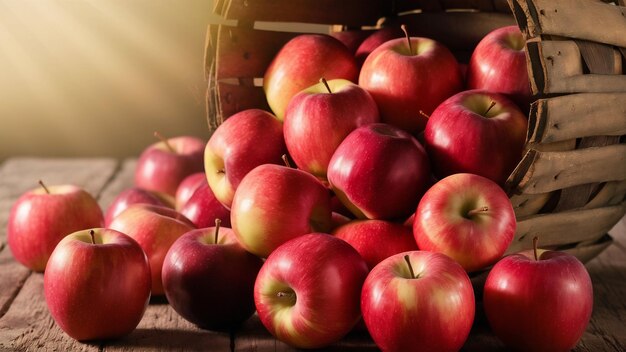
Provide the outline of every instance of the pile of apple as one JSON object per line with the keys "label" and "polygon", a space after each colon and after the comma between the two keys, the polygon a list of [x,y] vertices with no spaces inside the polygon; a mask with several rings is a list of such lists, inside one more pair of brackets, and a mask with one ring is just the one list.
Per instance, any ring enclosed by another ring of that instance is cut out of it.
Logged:
{"label": "pile of apple", "polygon": [[459,350],[467,339],[475,317],[475,297],[469,274],[492,267],[484,288],[483,307],[494,333],[510,346],[524,350],[570,350],[580,339],[591,317],[593,292],[589,275],[579,260],[565,253],[536,249],[502,258],[516,231],[515,214],[502,185],[522,156],[527,126],[526,114],[530,97],[523,38],[517,26],[496,29],[479,43],[468,65],[461,65],[444,45],[424,37],[397,37],[400,29],[391,27],[377,31],[359,45],[345,36],[352,49],[328,35],[300,35],[285,45],[265,72],[264,87],[271,112],[255,109],[238,112],[220,125],[207,143],[191,137],[165,139],[143,151],[136,168],[135,187],[120,193],[104,214],[88,193],[74,186],[43,186],[23,195],[12,208],[8,230],[9,245],[16,259],[35,271],[45,271],[44,284],[47,304],[57,325],[77,340],[112,338],[127,334],[138,325],[151,295],[163,295],[182,317],[205,329],[233,330],[256,311],[262,323],[277,339],[297,348],[320,348],[337,342],[363,320],[368,333],[383,351]]}

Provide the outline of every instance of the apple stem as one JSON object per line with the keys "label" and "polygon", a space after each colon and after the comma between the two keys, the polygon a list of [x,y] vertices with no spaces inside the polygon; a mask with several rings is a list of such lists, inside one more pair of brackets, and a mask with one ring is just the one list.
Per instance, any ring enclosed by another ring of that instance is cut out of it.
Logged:
{"label": "apple stem", "polygon": [[538,259],[538,237],[535,236],[533,239],[533,250],[535,261],[539,260]]}
{"label": "apple stem", "polygon": [[47,188],[42,180],[39,180],[38,182],[40,186],[44,189],[47,194],[50,194],[50,192],[48,188]]}
{"label": "apple stem", "polygon": [[327,81],[323,76],[319,81],[325,86],[328,92],[328,93],[332,94],[331,88],[330,87]]}
{"label": "apple stem", "polygon": [[216,218],[215,221],[215,230],[214,239],[216,245],[218,242],[218,238],[221,221],[219,218]]}
{"label": "apple stem", "polygon": [[471,217],[475,215],[489,211],[489,210],[488,206],[484,206],[478,208],[469,210],[467,214],[467,217]]}
{"label": "apple stem", "polygon": [[154,136],[164,143],[170,152],[175,153],[177,153],[176,152],[172,146],[166,138],[157,131],[155,131],[154,134]]}
{"label": "apple stem", "polygon": [[411,40],[409,35],[405,24],[403,24],[402,23],[401,28],[404,33],[407,40],[407,44],[409,51],[409,52],[412,56],[413,52],[412,49]]}
{"label": "apple stem", "polygon": [[405,261],[406,261],[409,268],[410,274],[411,274],[411,278],[414,279],[419,278],[417,277],[416,277],[412,266],[410,260],[409,256],[408,254],[404,256]]}
{"label": "apple stem", "polygon": [[286,166],[290,168],[293,168],[286,154],[283,154],[281,157],[285,165]]}
{"label": "apple stem", "polygon": [[89,233],[91,237],[92,244],[95,244],[95,233],[93,229],[91,229]]}
{"label": "apple stem", "polygon": [[427,119],[430,119],[430,115],[426,114],[424,111],[420,110],[419,109],[419,114]]}
{"label": "apple stem", "polygon": [[483,114],[485,117],[491,109],[496,105],[496,102],[495,101],[491,101],[490,105],[489,106],[485,112]]}

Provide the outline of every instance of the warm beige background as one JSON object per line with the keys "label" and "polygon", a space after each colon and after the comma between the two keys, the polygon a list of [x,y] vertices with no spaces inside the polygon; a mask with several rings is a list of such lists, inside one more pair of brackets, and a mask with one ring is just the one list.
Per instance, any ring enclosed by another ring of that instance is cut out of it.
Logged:
{"label": "warm beige background", "polygon": [[203,69],[202,65],[204,38],[212,4],[212,0],[0,0],[0,160],[19,155],[46,156],[106,156],[123,157],[137,155],[148,144],[153,142],[152,132],[156,130],[167,136],[187,134],[208,138],[205,116]]}

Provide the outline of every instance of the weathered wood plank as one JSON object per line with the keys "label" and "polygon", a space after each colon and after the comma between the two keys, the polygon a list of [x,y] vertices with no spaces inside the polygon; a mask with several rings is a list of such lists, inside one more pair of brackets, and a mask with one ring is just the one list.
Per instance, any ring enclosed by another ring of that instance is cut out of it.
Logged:
{"label": "weathered wood plank", "polygon": [[[561,212],[567,210],[579,208],[585,206],[589,201],[593,193],[597,190],[601,183],[586,183],[562,189],[561,191],[559,200],[553,212]],[[602,147],[619,143],[620,136],[593,136],[580,139],[578,148]]]}
{"label": "weathered wood plank", "polygon": [[80,343],[66,335],[54,322],[48,311],[45,301],[43,289],[43,274],[33,273],[27,280],[24,286],[7,312],[0,320],[0,348],[18,351],[99,351],[99,345]]}
{"label": "weathered wood plank", "polygon": [[27,278],[31,275],[31,271],[14,260],[7,245],[7,247],[0,250],[0,318],[6,313],[13,302],[18,293],[22,288]]}
{"label": "weathered wood plank", "polygon": [[526,193],[530,194],[545,193],[572,186],[590,183],[612,181],[618,181],[626,179],[626,144],[618,144],[602,147],[596,147],[560,152],[542,152],[531,150],[525,155],[511,177],[520,181],[517,185],[517,193]]}
{"label": "weathered wood plank", "polygon": [[581,93],[545,99],[539,99],[536,103],[536,109],[529,117],[530,143],[550,143],[583,137],[608,135],[615,136],[626,134],[626,93]]}
{"label": "weathered wood plank", "polygon": [[263,77],[266,70],[278,51],[291,39],[301,33],[271,31],[240,27],[222,25],[218,27],[217,40],[217,44],[215,53],[216,61],[216,79],[219,81],[225,78],[236,78],[243,77],[248,78]]}
{"label": "weathered wood plank", "polygon": [[543,207],[547,203],[551,196],[551,193],[545,193],[541,194],[526,194],[514,195],[509,198],[513,206],[515,214],[517,220],[523,219],[529,216],[537,214]]}
{"label": "weathered wood plank", "polygon": [[431,12],[427,13],[413,13],[401,16],[388,22],[392,24],[406,24],[410,34],[413,36],[419,36],[431,38],[442,43],[452,51],[468,51],[471,53],[480,40],[488,33],[497,28],[516,24],[514,18],[507,14],[499,13],[477,12]]}
{"label": "weathered wood plank", "polygon": [[256,108],[271,111],[268,105],[266,97],[262,87],[238,85],[221,82],[217,84],[218,100],[218,119],[221,121],[236,113],[246,109]]}
{"label": "weathered wood plank", "polygon": [[528,40],[527,45],[527,58],[530,63],[530,77],[533,94],[544,93],[542,94],[593,92],[597,93],[626,92],[626,75],[616,74],[611,75],[605,74],[584,74],[580,50],[574,41],[536,41]]}
{"label": "weathered wood plank", "polygon": [[120,193],[124,190],[133,186],[134,182],[134,174],[137,162],[137,159],[133,158],[129,158],[124,160],[121,165],[115,176],[102,190],[98,199],[98,202],[103,210],[104,212],[117,196]]}
{"label": "weathered wood plank", "polygon": [[302,22],[307,23],[334,24],[341,24],[350,26],[375,25],[379,18],[390,12],[391,8],[391,2],[375,0],[344,0],[339,2],[332,0],[318,0],[314,2],[307,0],[257,0],[253,1],[243,0],[231,0],[227,2],[226,8],[222,13],[226,19],[234,19],[248,21]]}
{"label": "weathered wood plank", "polygon": [[208,80],[211,73],[211,67],[215,61],[217,46],[217,36],[219,25],[210,24],[207,26],[207,30],[205,38],[204,63],[204,71],[205,79]]}
{"label": "weathered wood plank", "polygon": [[110,352],[137,351],[161,351],[165,350],[172,351],[229,351],[231,342],[230,334],[225,332],[215,332],[201,329],[186,321],[177,314],[170,305],[165,303],[159,304],[150,303],[140,324],[131,334],[118,340],[104,342],[102,351]]}
{"label": "weathered wood plank", "polygon": [[584,207],[584,209],[590,209],[599,207],[605,205],[616,205],[620,203],[625,199],[626,193],[626,179],[621,181],[616,181],[608,182],[601,186],[598,192]]}
{"label": "weathered wood plank", "polygon": [[522,11],[515,12],[522,29],[528,37],[537,37],[541,35],[554,35],[587,40],[624,47],[626,47],[626,36],[622,35],[626,32],[626,8],[609,4],[599,1],[577,0],[516,0],[514,5]]}
{"label": "weathered wood plank", "polygon": [[574,40],[578,47],[584,62],[590,73],[603,74],[622,74],[622,64],[620,52],[614,47],[610,45],[584,40]]}
{"label": "weathered wood plank", "polygon": [[615,206],[585,210],[562,212],[564,213],[541,214],[527,218],[518,222],[514,239],[507,252],[512,253],[521,250],[532,248],[532,243],[533,237],[537,236],[542,246],[564,245],[570,243],[574,244],[583,241],[592,241],[601,237],[605,234],[623,217],[626,212],[626,201],[620,204]]}

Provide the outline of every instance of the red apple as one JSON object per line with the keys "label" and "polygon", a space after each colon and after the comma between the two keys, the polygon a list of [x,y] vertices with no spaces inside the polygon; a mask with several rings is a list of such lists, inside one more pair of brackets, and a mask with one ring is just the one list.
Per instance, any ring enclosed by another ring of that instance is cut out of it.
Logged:
{"label": "red apple", "polygon": [[231,223],[237,239],[246,250],[261,257],[266,257],[276,248],[287,241],[298,236],[317,231],[329,231],[331,226],[330,194],[327,188],[312,175],[303,171],[279,165],[266,164],[259,166],[247,174],[241,182],[236,192],[231,210]]}
{"label": "red apple", "polygon": [[503,255],[513,239],[516,228],[515,214],[506,193],[494,182],[481,176],[470,174],[456,174],[445,178],[434,185],[423,195],[416,212],[412,230],[419,249],[443,253],[455,260],[469,272],[481,269],[498,261]]}
{"label": "red apple", "polygon": [[135,175],[135,186],[151,191],[161,192],[174,196],[181,181],[186,177],[194,173],[204,171],[203,161],[203,157],[205,142],[198,138],[190,136],[181,136],[176,138],[165,139],[150,146],[142,152],[136,166]]}
{"label": "red apple", "polygon": [[75,340],[98,340],[116,338],[126,335],[133,331],[140,321],[147,306],[150,296],[150,268],[145,254],[137,242],[128,236],[115,230],[97,228],[75,232],[65,237],[54,250],[46,267],[44,278],[44,290],[46,302],[51,315],[59,327]]}
{"label": "red apple", "polygon": [[399,224],[381,220],[355,220],[344,224],[333,230],[332,234],[341,239],[347,242],[356,249],[366,262],[370,270],[383,260],[395,254],[409,251],[418,250],[418,248],[413,235],[412,228]]}
{"label": "red apple", "polygon": [[191,197],[197,188],[204,184],[207,184],[207,178],[205,172],[198,172],[188,176],[182,180],[177,189],[175,196],[175,209],[179,211]]}
{"label": "red apple", "polygon": [[353,55],[340,41],[328,35],[320,34],[302,34],[287,42],[277,54],[265,72],[263,85],[269,106],[279,120],[283,120],[286,108],[289,102],[294,95],[317,82],[322,76],[329,80],[341,78],[356,82],[358,71]]}
{"label": "red apple", "polygon": [[254,298],[259,317],[264,326],[278,339],[296,348],[320,348],[338,341],[352,329],[360,319],[359,300],[362,285],[367,273],[366,263],[352,247],[345,242],[327,234],[314,233],[301,236],[282,245],[269,256],[258,275],[254,289]]}
{"label": "red apple", "polygon": [[460,92],[441,104],[430,117],[424,133],[425,147],[433,163],[435,175],[440,178],[457,173],[471,173],[483,176],[503,185],[521,158],[525,142],[528,122],[526,117],[513,102],[500,94],[478,90]]}
{"label": "red apple", "polygon": [[381,45],[386,42],[393,39],[404,37],[404,33],[399,26],[387,26],[379,29],[375,31],[362,41],[356,50],[355,55],[356,60],[359,67],[361,67],[369,54]]}
{"label": "red apple", "polygon": [[424,251],[412,251],[394,255],[379,263],[368,275],[363,286],[361,298],[361,308],[364,320],[371,337],[379,348],[384,351],[457,351],[462,347],[468,336],[474,319],[475,307],[474,293],[469,277],[460,265],[445,255]]}
{"label": "red apple", "polygon": [[458,64],[454,56],[445,46],[431,39],[419,37],[411,37],[409,46],[407,38],[398,38],[386,42],[371,52],[363,64],[359,78],[359,85],[369,91],[378,105],[382,121],[399,127],[410,133],[415,135],[422,131],[426,125],[427,119],[420,112],[431,114],[439,104],[462,89],[463,82]]}
{"label": "red apple", "polygon": [[538,250],[536,256],[532,250],[508,256],[498,262],[489,273],[485,285],[483,300],[485,312],[491,327],[496,335],[510,347],[523,351],[571,351],[583,335],[591,317],[593,302],[593,291],[591,279],[582,263],[573,256],[563,252]]}
{"label": "red apple", "polygon": [[114,218],[131,205],[136,204],[150,204],[160,206],[169,207],[170,205],[161,197],[153,192],[148,191],[137,187],[131,187],[119,193],[106,210],[104,221],[105,227],[108,227]]}
{"label": "red apple", "polygon": [[217,200],[214,194],[206,181],[205,180],[204,184],[197,188],[191,197],[180,210],[180,213],[187,218],[198,228],[203,228],[211,226],[215,221],[215,219],[220,219],[224,227],[230,227],[230,210]]}
{"label": "red apple", "polygon": [[57,244],[67,235],[76,231],[89,228],[103,226],[104,221],[102,212],[96,200],[86,191],[76,185],[55,185],[46,187],[40,182],[42,187],[25,192],[13,205],[8,218],[7,231],[8,246],[16,260],[33,271],[41,272],[45,269],[47,261]]}
{"label": "red apple", "polygon": [[514,25],[496,29],[485,36],[477,45],[472,55],[468,66],[467,83],[467,89],[480,89],[503,94],[508,96],[523,108],[523,110],[528,110],[531,98],[531,92],[525,52],[525,40],[518,26]]}
{"label": "red apple", "polygon": [[209,184],[217,199],[227,207],[231,206],[235,191],[245,175],[256,166],[269,163],[283,164],[281,157],[287,152],[283,136],[283,125],[271,113],[258,109],[249,109],[231,116],[216,129],[207,144],[204,155],[206,176]]}
{"label": "red apple", "polygon": [[116,217],[110,225],[110,228],[119,231],[128,235],[137,241],[146,254],[149,261],[152,281],[151,290],[153,295],[164,295],[161,274],[164,259],[170,247],[179,237],[195,228],[192,222],[179,213],[170,208],[144,204],[136,204],[129,207]]}
{"label": "red apple", "polygon": [[167,299],[177,313],[187,320],[204,328],[216,330],[225,330],[237,327],[255,312],[253,289],[257,275],[263,263],[261,259],[244,250],[238,243],[231,229],[219,226],[219,222],[215,227],[197,229],[183,235],[170,247],[164,262],[162,272],[163,285]]}
{"label": "red apple", "polygon": [[350,52],[354,54],[363,41],[372,34],[370,30],[353,29],[340,31],[334,32],[333,31],[330,35],[338,40],[346,46]]}
{"label": "red apple", "polygon": [[394,219],[408,216],[416,207],[430,177],[430,168],[428,158],[422,146],[414,137],[400,129],[386,124],[370,124],[358,128],[349,134],[335,151],[330,162],[328,170],[328,179],[339,200],[359,218],[380,219]]}
{"label": "red apple", "polygon": [[286,145],[290,155],[299,168],[321,178],[325,178],[329,162],[335,150],[347,135],[359,126],[379,121],[378,107],[368,92],[350,81],[342,79],[336,79],[328,81],[324,80],[302,91],[292,98],[285,113],[283,130]]}

